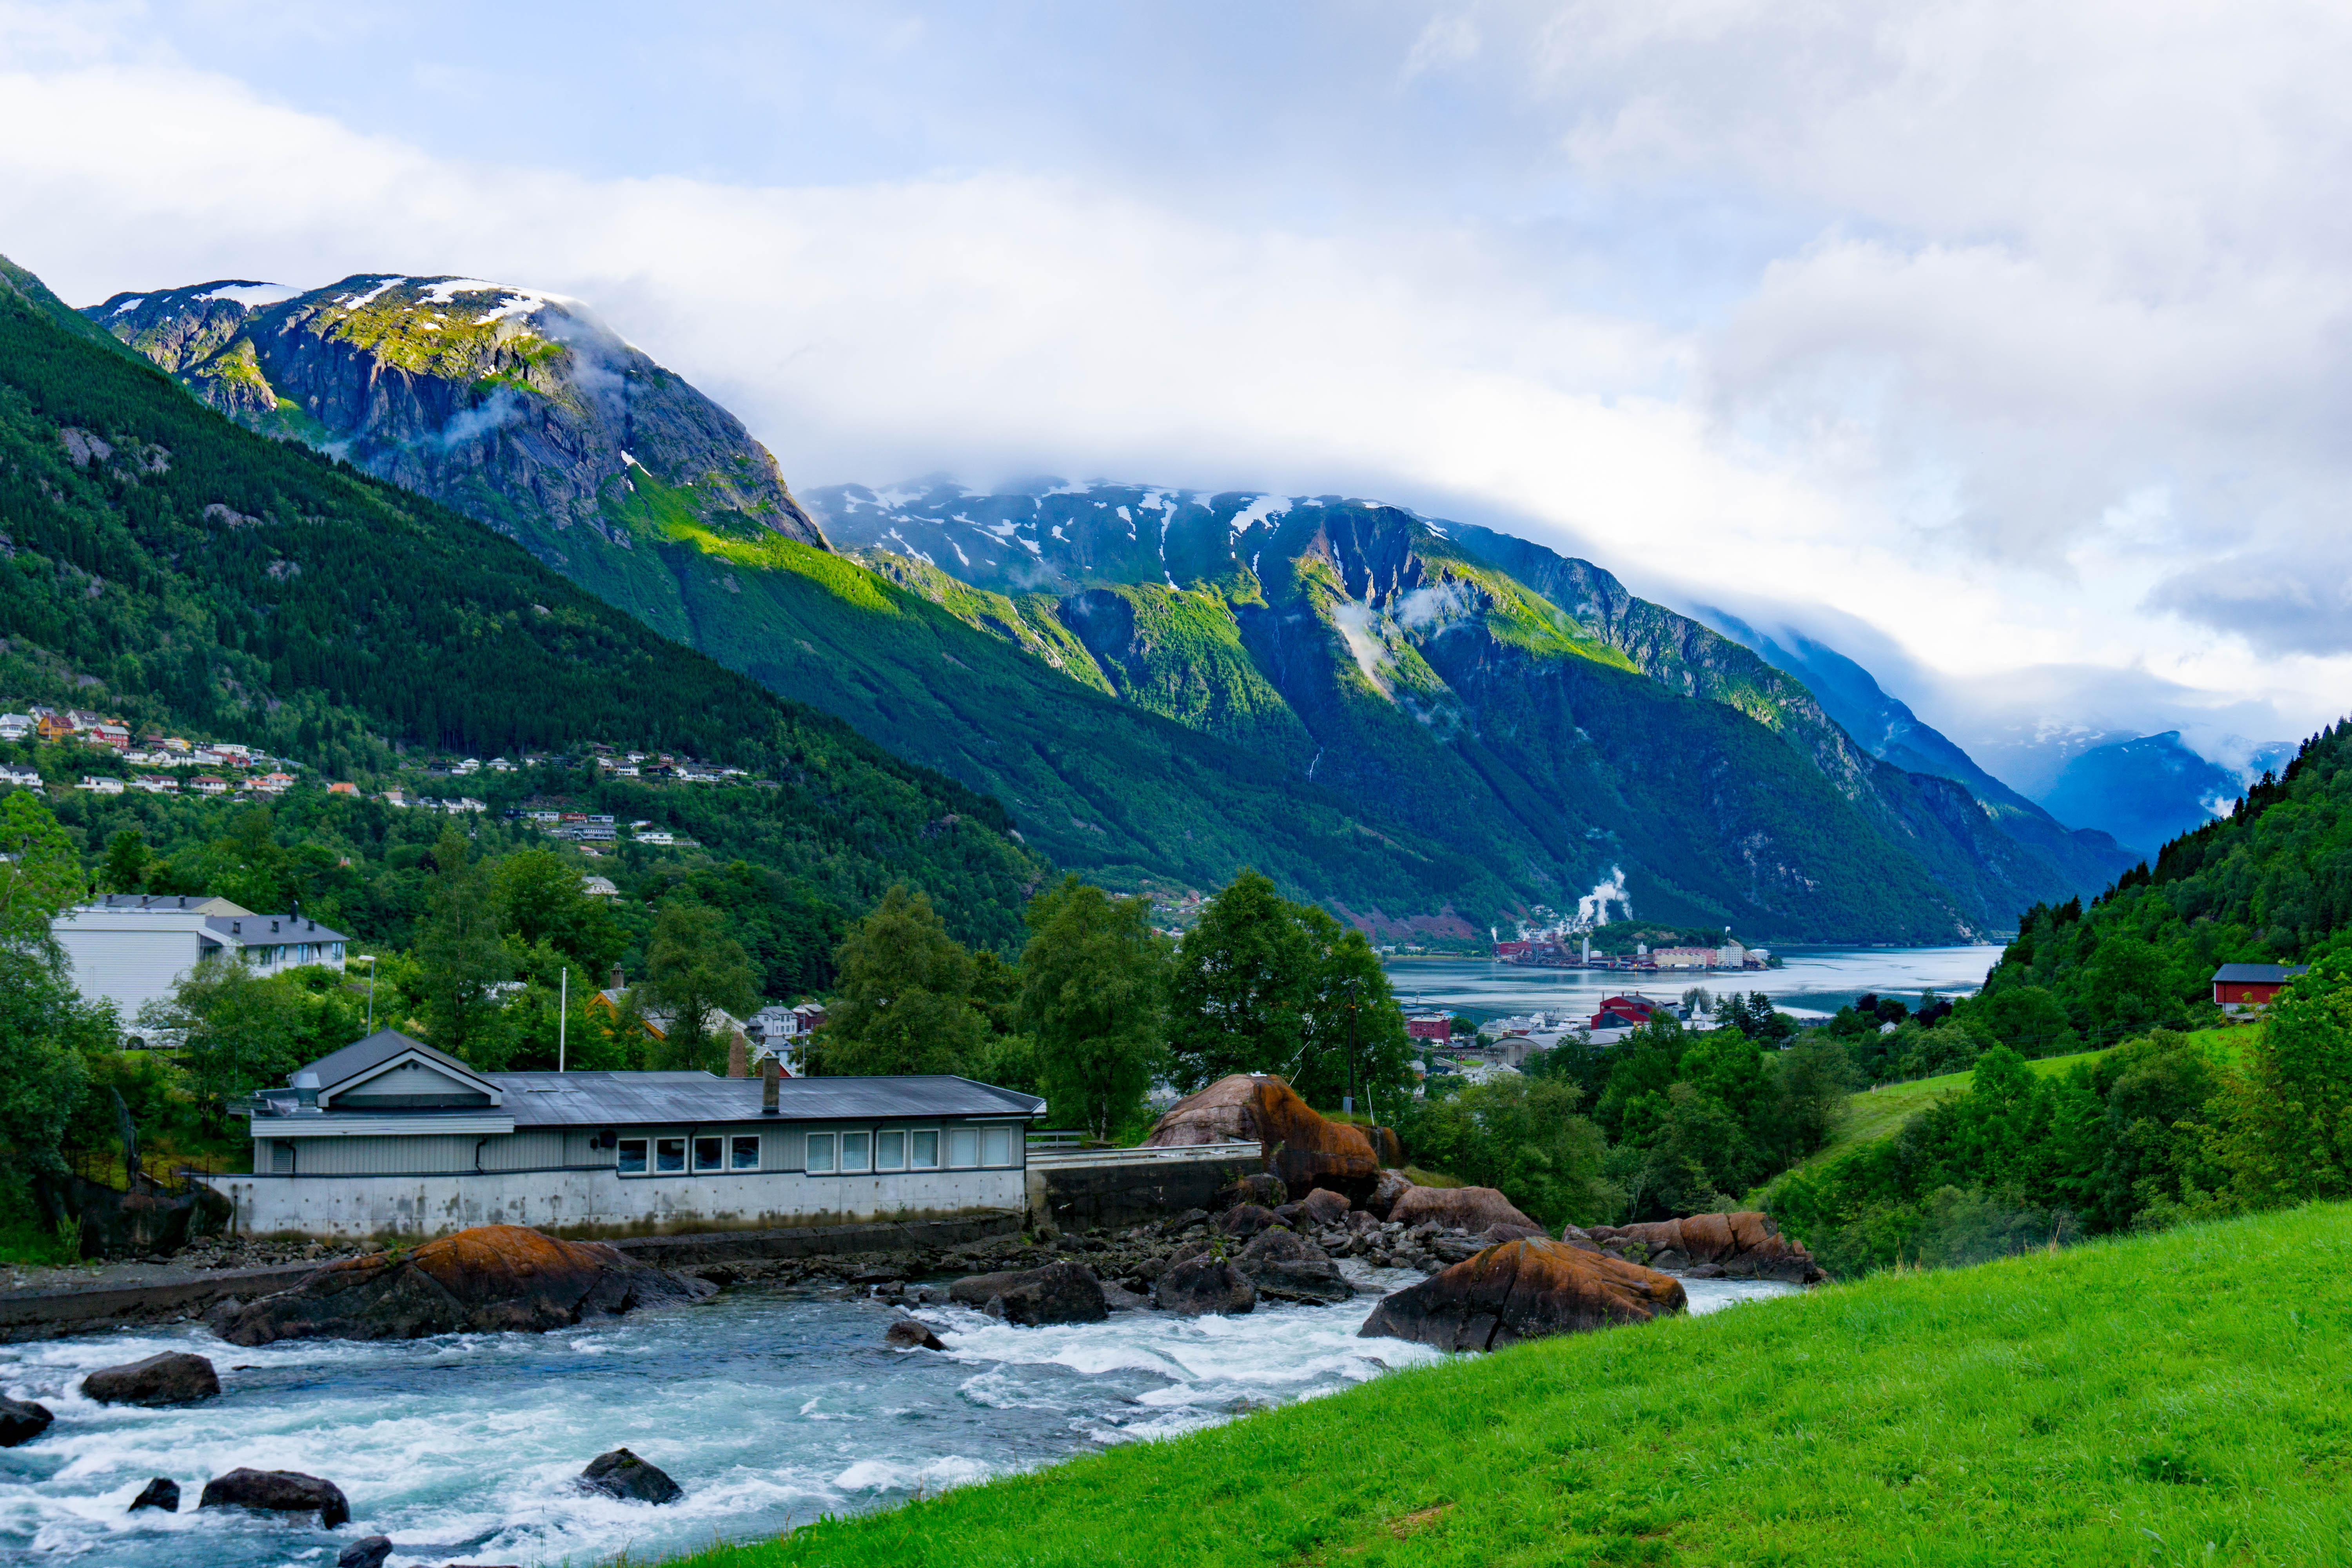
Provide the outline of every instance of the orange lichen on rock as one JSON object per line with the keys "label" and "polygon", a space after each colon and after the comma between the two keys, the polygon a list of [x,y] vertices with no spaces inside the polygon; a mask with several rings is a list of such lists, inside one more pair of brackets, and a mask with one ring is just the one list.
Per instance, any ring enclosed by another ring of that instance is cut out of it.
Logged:
{"label": "orange lichen on rock", "polygon": [[1528,1238],[1500,1243],[1381,1301],[1360,1331],[1361,1337],[1393,1337],[1424,1342],[1447,1351],[1487,1350],[1534,1338],[1643,1321],[1686,1309],[1683,1285],[1671,1277],[1618,1258],[1546,1239]]}

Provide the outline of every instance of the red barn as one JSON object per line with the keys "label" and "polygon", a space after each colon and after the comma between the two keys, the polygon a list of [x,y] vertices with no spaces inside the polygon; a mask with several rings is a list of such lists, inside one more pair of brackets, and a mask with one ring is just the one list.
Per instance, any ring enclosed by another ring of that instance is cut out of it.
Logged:
{"label": "red barn", "polygon": [[2273,964],[2235,963],[2221,965],[2212,975],[2213,1001],[2229,1013],[2267,1007],[2286,983],[2309,972],[2307,965],[2284,966]]}

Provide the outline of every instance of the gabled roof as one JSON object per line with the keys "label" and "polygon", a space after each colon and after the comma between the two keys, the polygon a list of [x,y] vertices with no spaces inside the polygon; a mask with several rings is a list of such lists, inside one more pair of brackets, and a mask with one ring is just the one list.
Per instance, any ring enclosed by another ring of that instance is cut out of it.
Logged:
{"label": "gabled roof", "polygon": [[[758,1079],[725,1079],[699,1071],[502,1073],[488,1076],[508,1091],[504,1107],[519,1125],[635,1125],[761,1121],[762,1086]],[[779,1083],[780,1116],[789,1120],[874,1120],[933,1117],[1001,1117],[1030,1119],[1043,1113],[1045,1102],[1040,1098],[955,1076],[786,1078]]]}
{"label": "gabled roof", "polygon": [[2252,963],[2230,963],[2220,966],[2211,977],[2214,984],[2283,984],[2309,973],[2309,965],[2284,965]]}
{"label": "gabled roof", "polygon": [[487,1096],[489,1105],[499,1106],[503,1098],[501,1088],[458,1059],[394,1029],[385,1028],[296,1070],[289,1080],[304,1073],[317,1074],[322,1105],[388,1072],[411,1063],[430,1067],[469,1090]]}

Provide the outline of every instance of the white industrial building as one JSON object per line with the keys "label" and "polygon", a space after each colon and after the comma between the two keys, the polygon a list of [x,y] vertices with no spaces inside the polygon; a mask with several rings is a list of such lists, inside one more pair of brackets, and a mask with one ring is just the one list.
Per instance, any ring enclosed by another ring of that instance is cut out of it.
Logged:
{"label": "white industrial building", "polygon": [[1042,1099],[953,1077],[725,1079],[700,1072],[484,1072],[389,1028],[296,1070],[288,1088],[264,1090],[248,1103],[255,1173],[203,1178],[230,1200],[238,1233],[350,1238],[431,1237],[481,1224],[515,1224],[576,1237],[772,1228],[1021,1213],[1028,1202],[1024,1131],[1045,1109]]}
{"label": "white industrial building", "polygon": [[140,1011],[148,1002],[170,999],[177,984],[208,957],[236,958],[255,973],[270,974],[310,964],[344,969],[348,937],[298,914],[257,915],[225,899],[184,896],[110,895],[75,908],[52,921],[52,933],[68,962],[71,980],[85,1000],[112,1002],[121,1026],[134,1043],[142,1043],[135,1025]]}

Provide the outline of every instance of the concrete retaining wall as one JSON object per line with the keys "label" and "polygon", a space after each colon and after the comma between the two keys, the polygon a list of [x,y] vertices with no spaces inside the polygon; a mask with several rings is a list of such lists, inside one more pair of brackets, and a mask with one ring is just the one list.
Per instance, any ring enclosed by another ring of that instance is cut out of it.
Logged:
{"label": "concrete retaining wall", "polygon": [[407,1176],[228,1175],[203,1178],[231,1201],[236,1234],[357,1240],[378,1237],[425,1239],[478,1225],[510,1223],[572,1238],[604,1239],[708,1231],[768,1231],[966,1218],[1023,1212],[1028,1199],[1024,1171],[1009,1168],[855,1176],[810,1176],[796,1171],[624,1178],[606,1169]]}
{"label": "concrete retaining wall", "polygon": [[1045,1217],[1060,1229],[1125,1226],[1207,1206],[1218,1189],[1263,1168],[1263,1160],[1255,1152],[1224,1158],[1051,1164],[1033,1163],[1028,1173],[1028,1203],[1033,1218]]}

